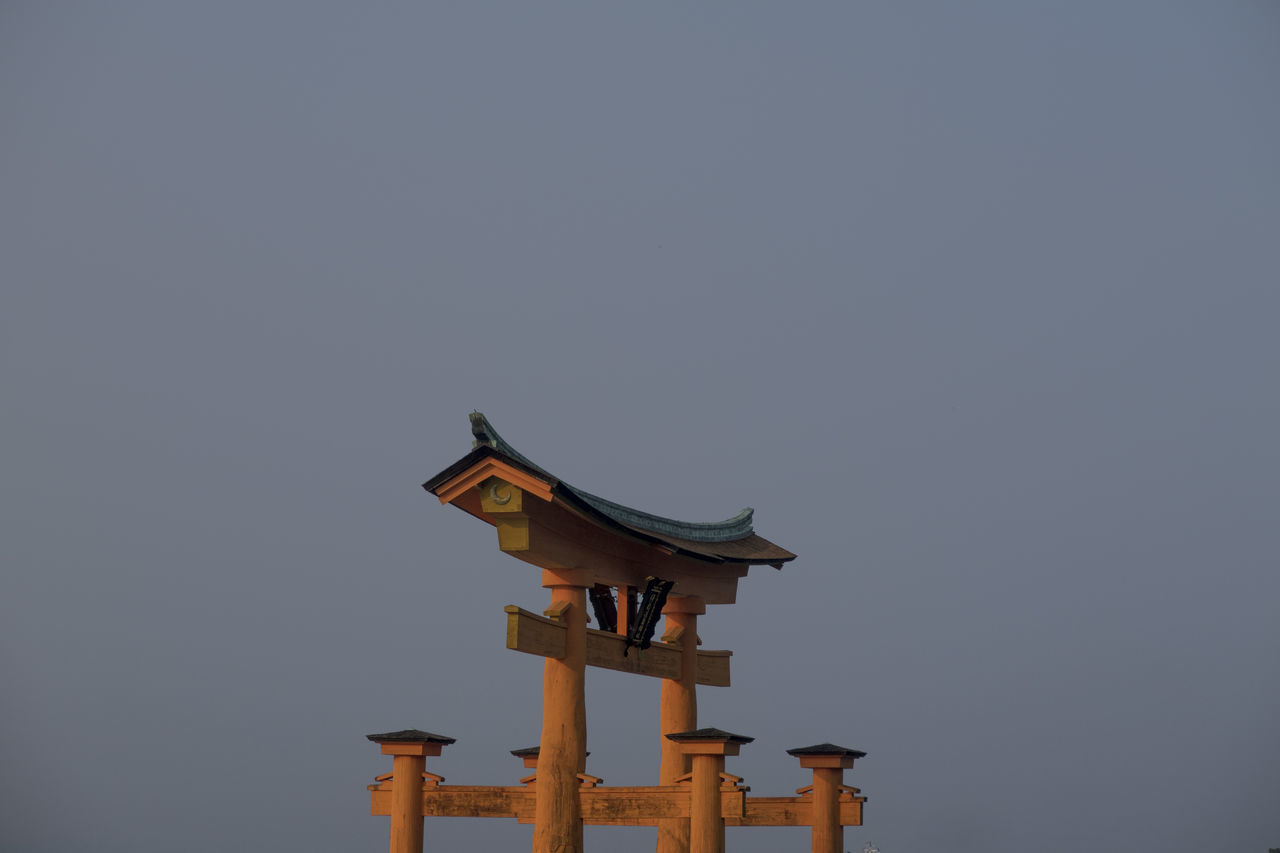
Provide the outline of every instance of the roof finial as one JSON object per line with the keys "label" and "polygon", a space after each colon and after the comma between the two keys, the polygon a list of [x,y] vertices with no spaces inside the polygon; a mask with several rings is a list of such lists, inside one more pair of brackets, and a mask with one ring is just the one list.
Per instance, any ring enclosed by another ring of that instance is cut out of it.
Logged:
{"label": "roof finial", "polygon": [[473,438],[473,449],[482,446],[498,447],[498,436],[483,414],[477,410],[470,413],[469,417]]}

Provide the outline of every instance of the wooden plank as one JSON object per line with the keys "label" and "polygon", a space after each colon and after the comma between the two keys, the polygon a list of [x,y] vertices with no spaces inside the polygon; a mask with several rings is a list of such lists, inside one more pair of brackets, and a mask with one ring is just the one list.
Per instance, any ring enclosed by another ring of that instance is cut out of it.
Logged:
{"label": "wooden plank", "polygon": [[[616,633],[586,629],[586,664],[592,666],[660,678],[678,679],[681,671],[681,650],[679,645],[655,642],[647,649],[630,648],[625,656],[626,638]],[[564,654],[566,631],[564,623],[529,612],[515,605],[508,605],[503,609],[507,614],[507,648],[544,657],[562,658]],[[730,682],[729,660],[733,652],[726,650],[698,650],[696,683],[708,686],[728,686]]]}
{"label": "wooden plank", "polygon": [[[584,823],[592,825],[655,826],[660,820],[690,817],[690,790],[689,786],[670,786],[603,787],[579,789],[578,794]],[[470,817],[513,818],[522,823],[532,823],[535,815],[535,789],[524,786],[452,786],[426,787],[423,792],[423,814],[429,817]],[[727,825],[808,825],[785,817],[784,810],[774,805],[764,811],[752,810],[753,800],[770,798],[746,798],[742,790],[722,789],[721,794],[721,812]],[[371,814],[377,816],[390,815],[392,785],[379,787],[371,786]],[[771,798],[778,803],[796,802],[799,798]]]}
{"label": "wooden plank", "polygon": [[[423,793],[423,812],[426,817],[473,817],[518,818],[526,816],[532,821],[535,807],[534,790],[522,786],[441,786],[437,788],[426,788]],[[371,815],[390,815],[391,789],[371,791]]]}
{"label": "wooden plank", "polygon": [[745,811],[739,816],[725,818],[726,826],[811,826],[812,804],[810,799],[795,797],[750,797],[745,800]]}
{"label": "wooden plank", "polygon": [[[725,816],[726,826],[812,826],[812,799],[808,797],[746,797],[745,810],[741,817]],[[862,826],[862,798],[842,798],[838,804],[841,826]]]}
{"label": "wooden plank", "polygon": [[669,791],[636,791],[628,793],[615,793],[608,788],[580,790],[580,801],[584,823],[592,825],[656,825],[660,818],[688,817],[690,793],[687,787]]}
{"label": "wooden plank", "polygon": [[729,650],[699,650],[697,654],[696,671],[696,682],[700,685],[730,687],[730,658],[733,653]]}
{"label": "wooden plank", "polygon": [[[595,825],[655,825],[662,819],[689,817],[690,793],[688,786],[643,786],[639,787],[600,787],[579,789],[579,795],[584,823]],[[424,815],[436,817],[481,817],[514,818],[523,823],[534,821],[535,789],[524,786],[442,786],[423,789]],[[807,797],[746,797],[743,791],[721,790],[721,812],[727,826],[811,826],[813,801]],[[862,826],[862,798],[842,798],[839,803],[840,824],[844,826]],[[371,787],[371,815],[390,815],[391,786]]]}
{"label": "wooden plank", "polygon": [[681,653],[679,647],[655,642],[647,649],[630,648],[625,656],[626,637],[613,633],[587,628],[586,663],[592,666],[662,678],[679,679],[681,671]]}
{"label": "wooden plank", "polygon": [[507,629],[506,644],[507,648],[531,654],[559,659],[564,657],[565,651],[567,627],[565,623],[560,623],[522,609],[514,605],[509,605],[503,609],[507,614]]}
{"label": "wooden plank", "polygon": [[[626,646],[625,637],[614,633],[587,629],[587,665],[662,678],[678,679],[681,671],[681,646],[660,642],[653,642],[648,649],[642,650],[632,647],[624,657],[623,650]],[[697,651],[696,682],[708,686],[729,686],[730,672],[729,662],[732,652],[727,650]]]}

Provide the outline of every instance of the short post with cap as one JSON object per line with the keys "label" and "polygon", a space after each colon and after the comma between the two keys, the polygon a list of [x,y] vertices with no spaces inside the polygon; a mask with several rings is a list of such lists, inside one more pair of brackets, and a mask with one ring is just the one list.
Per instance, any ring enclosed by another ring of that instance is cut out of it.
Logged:
{"label": "short post with cap", "polygon": [[443,746],[454,743],[456,739],[416,729],[408,729],[394,732],[367,735],[368,740],[379,744],[383,755],[393,755],[390,838],[389,853],[423,853],[423,777],[426,756],[440,756]]}
{"label": "short post with cap", "polygon": [[801,767],[813,769],[812,802],[812,826],[811,847],[812,853],[843,853],[843,827],[840,820],[839,798],[843,784],[843,770],[852,767],[856,758],[864,757],[867,753],[827,743],[787,750],[788,754],[799,758]]}
{"label": "short post with cap", "polygon": [[754,738],[734,734],[715,728],[703,728],[697,730],[665,735],[668,739],[678,744],[686,755],[691,756],[690,853],[724,853],[724,826],[720,792],[721,774],[724,770],[726,756],[738,755],[742,744],[753,742]]}

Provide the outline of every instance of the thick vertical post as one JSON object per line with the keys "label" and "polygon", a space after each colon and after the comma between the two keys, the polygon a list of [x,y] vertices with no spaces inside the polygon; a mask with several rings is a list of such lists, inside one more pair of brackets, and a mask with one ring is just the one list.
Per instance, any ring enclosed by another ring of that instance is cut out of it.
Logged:
{"label": "thick vertical post", "polygon": [[788,753],[799,758],[801,767],[813,769],[811,847],[812,853],[843,853],[843,826],[841,822],[839,800],[843,783],[843,770],[852,767],[856,758],[864,757],[866,753],[827,743],[789,750]]}
{"label": "thick vertical post", "polygon": [[754,739],[712,728],[705,728],[692,731],[668,734],[666,738],[680,746],[684,754],[690,758],[692,765],[689,846],[690,853],[724,853],[724,824],[720,788],[720,774],[724,769],[726,756],[739,754],[741,745]]}
{"label": "thick vertical post", "polygon": [[[679,744],[666,738],[668,734],[692,731],[697,728],[696,674],[697,652],[697,616],[706,612],[705,604],[700,597],[676,597],[669,598],[663,612],[666,617],[664,636],[680,635],[676,641],[681,646],[681,673],[678,679],[662,679],[660,695],[660,733],[661,759],[659,771],[659,785],[670,785],[692,769],[690,757],[683,752]],[[657,853],[687,853],[690,849],[690,821],[683,818],[673,818],[658,822]]]}
{"label": "thick vertical post", "polygon": [[389,853],[422,853],[424,828],[422,792],[422,774],[425,768],[425,758],[420,755],[396,754],[393,759],[393,787],[391,800]]}
{"label": "thick vertical post", "polygon": [[690,853],[724,853],[723,835],[724,829],[720,798],[720,774],[724,769],[724,755],[697,754],[692,756],[692,768],[689,847]]}
{"label": "thick vertical post", "polygon": [[393,756],[390,817],[390,836],[389,853],[422,853],[424,825],[423,810],[423,774],[425,767],[425,756],[440,756],[443,745],[454,743],[454,739],[415,729],[367,735],[368,739],[380,744],[382,753]]}
{"label": "thick vertical post", "polygon": [[583,841],[578,773],[585,771],[586,743],[585,681],[586,642],[586,591],[594,582],[590,572],[583,570],[544,570],[542,584],[551,589],[551,604],[546,613],[567,626],[564,658],[546,658],[544,665],[543,721],[538,755],[533,853],[581,853]]}
{"label": "thick vertical post", "polygon": [[843,849],[843,828],[840,823],[838,799],[843,772],[840,768],[813,768],[813,792],[811,849],[812,853],[841,853]]}

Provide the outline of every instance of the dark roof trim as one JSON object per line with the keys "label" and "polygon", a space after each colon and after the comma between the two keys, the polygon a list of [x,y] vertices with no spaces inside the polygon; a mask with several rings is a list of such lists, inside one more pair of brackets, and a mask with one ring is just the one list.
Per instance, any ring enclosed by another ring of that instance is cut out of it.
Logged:
{"label": "dark roof trim", "polygon": [[785,750],[791,756],[850,756],[854,758],[861,758],[866,756],[865,752],[836,745],[829,742],[811,746]]}
{"label": "dark roof trim", "polygon": [[743,744],[753,742],[755,738],[731,733],[717,728],[709,727],[686,732],[674,733],[666,735],[667,739],[677,742],[693,742],[702,741],[736,743]]}
{"label": "dark roof trim", "polygon": [[[613,502],[560,481],[560,486],[600,513],[619,523],[642,530],[699,542],[722,542],[744,538],[753,532],[752,523],[753,509],[745,508],[732,518],[717,522],[691,522],[668,518],[645,512]],[[533,463],[517,451],[499,435],[481,412],[471,412],[470,418],[475,447],[488,446],[553,481],[554,477]]]}
{"label": "dark roof trim", "polygon": [[393,732],[366,735],[368,740],[378,743],[433,743],[449,745],[455,743],[457,739],[416,729],[407,729]]}

